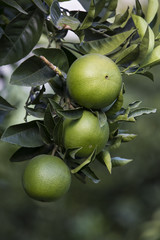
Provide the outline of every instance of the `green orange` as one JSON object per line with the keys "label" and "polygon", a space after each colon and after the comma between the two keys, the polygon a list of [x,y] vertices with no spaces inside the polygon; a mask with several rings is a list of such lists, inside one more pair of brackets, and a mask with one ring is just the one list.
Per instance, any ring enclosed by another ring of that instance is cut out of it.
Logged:
{"label": "green orange", "polygon": [[62,197],[68,190],[70,186],[71,180],[71,176],[70,171],[68,167],[64,162],[64,161],[59,158],[55,156],[49,155],[39,155],[29,161],[29,163],[25,169],[24,172],[22,181],[25,192],[32,198],[36,200],[47,202],[54,201]]}
{"label": "green orange", "polygon": [[98,153],[103,149],[107,142],[109,137],[109,129],[108,122],[106,121],[103,126],[100,126],[99,118],[89,111],[85,110],[83,113],[81,118],[76,120],[66,119],[64,120],[63,127],[63,143],[65,148],[68,149],[73,149],[80,148],[80,149],[76,154],[77,157],[88,157],[97,147],[97,153]]}
{"label": "green orange", "polygon": [[122,79],[120,71],[117,65],[109,58],[100,54],[93,53],[91,54],[87,54],[77,59],[71,66],[68,72],[67,77],[67,85],[69,93],[71,97],[75,102],[84,107],[94,109],[100,109],[105,107],[111,104],[118,96],[121,89],[122,83]]}

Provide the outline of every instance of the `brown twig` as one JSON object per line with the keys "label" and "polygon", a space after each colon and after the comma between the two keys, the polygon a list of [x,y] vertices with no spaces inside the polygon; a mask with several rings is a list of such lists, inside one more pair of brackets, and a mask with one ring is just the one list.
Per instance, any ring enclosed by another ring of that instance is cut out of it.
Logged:
{"label": "brown twig", "polygon": [[63,75],[59,68],[51,63],[52,62],[47,61],[49,60],[47,59],[43,56],[40,56],[40,57],[45,64],[57,74],[61,77],[63,77]]}

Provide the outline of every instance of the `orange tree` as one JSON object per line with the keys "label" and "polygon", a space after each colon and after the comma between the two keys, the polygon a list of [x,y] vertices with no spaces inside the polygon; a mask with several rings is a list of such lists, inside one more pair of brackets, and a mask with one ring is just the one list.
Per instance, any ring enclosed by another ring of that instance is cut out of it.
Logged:
{"label": "orange tree", "polygon": [[[153,66],[160,63],[160,39],[158,17],[159,0],[149,0],[146,11],[144,12],[139,0],[135,0],[135,5],[132,9],[128,7],[123,14],[117,14],[117,8],[118,0],[79,0],[86,11],[71,11],[62,7],[59,2],[64,1],[32,0],[26,0],[6,1],[2,0],[0,8],[1,13],[0,20],[0,66],[17,63],[20,59],[20,64],[16,64],[16,69],[10,77],[10,84],[29,87],[30,92],[25,104],[26,115],[24,117],[24,122],[20,124],[10,126],[2,133],[1,140],[9,143],[18,145],[19,149],[13,154],[10,160],[14,162],[29,160],[36,156],[43,154],[51,154],[63,159],[70,169],[72,174],[84,183],[87,177],[97,184],[99,179],[91,165],[94,160],[105,166],[111,174],[112,167],[118,166],[122,166],[132,161],[123,157],[114,156],[113,149],[120,147],[122,143],[128,142],[134,139],[136,135],[128,132],[125,128],[125,123],[136,123],[137,118],[143,115],[156,112],[156,109],[140,107],[141,101],[136,101],[132,102],[126,107],[123,106],[123,102],[125,90],[125,83],[121,84],[121,89],[112,103],[104,108],[88,108],[87,110],[96,118],[99,123],[99,127],[109,126],[109,133],[107,133],[105,145],[101,151],[97,152],[98,139],[89,156],[79,157],[78,153],[84,146],[76,146],[69,148],[65,148],[63,141],[63,134],[64,122],[69,121],[73,123],[81,121],[82,116],[86,105],[82,106],[72,99],[67,88],[67,74],[72,64],[79,58],[88,54],[97,53],[106,57],[113,61],[120,72],[121,76],[138,74],[139,78],[145,76],[153,81],[153,76],[149,70]],[[15,109],[14,107],[0,96],[0,109],[2,113]],[[73,32],[79,37],[79,42],[69,41],[65,41],[65,37],[69,30]],[[39,38],[43,35],[48,41],[45,47],[38,47]],[[47,85],[51,85],[52,93],[47,93]],[[34,116],[36,120],[28,121],[28,115]],[[76,77],[84,70],[79,69]],[[83,128],[82,123],[80,132],[82,136]],[[88,141],[93,138],[91,132]],[[97,128],[93,130],[93,135],[95,135]],[[87,127],[84,131],[84,135],[87,134]],[[83,98],[82,85],[80,90]],[[73,136],[79,137],[77,133]],[[73,137],[72,142],[76,141]],[[88,71],[92,72],[89,68]]]}

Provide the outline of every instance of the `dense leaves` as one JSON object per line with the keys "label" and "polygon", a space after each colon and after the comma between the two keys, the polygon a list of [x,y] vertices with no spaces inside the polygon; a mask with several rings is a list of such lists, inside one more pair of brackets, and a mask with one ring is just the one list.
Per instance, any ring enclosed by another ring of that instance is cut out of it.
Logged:
{"label": "dense leaves", "polygon": [[[2,136],[2,141],[21,146],[11,158],[11,161],[16,162],[29,159],[41,153],[52,153],[64,159],[70,168],[72,173],[81,181],[85,182],[86,177],[90,179],[95,183],[100,182],[94,171],[90,167],[93,161],[97,161],[106,166],[110,174],[114,166],[123,166],[132,160],[118,157],[112,157],[112,152],[123,144],[135,139],[136,135],[128,132],[120,127],[128,123],[136,123],[138,117],[146,114],[155,113],[157,109],[153,109],[144,107],[140,108],[141,101],[136,101],[123,108],[124,96],[124,85],[114,102],[108,107],[94,111],[90,110],[98,117],[100,127],[103,127],[108,120],[110,131],[110,136],[108,142],[102,152],[96,155],[96,147],[88,158],[78,159],[75,154],[82,148],[65,150],[63,144],[63,121],[67,118],[74,120],[80,119],[84,109],[73,101],[70,97],[66,85],[66,81],[68,70],[71,65],[79,56],[91,53],[98,53],[110,57],[118,66],[122,74],[132,75],[137,74],[145,76],[153,81],[153,75],[149,71],[150,68],[160,63],[160,37],[155,30],[159,24],[157,20],[157,16],[159,7],[158,0],[149,0],[146,11],[144,11],[139,0],[135,0],[135,7],[131,10],[127,5],[124,12],[116,15],[118,0],[93,0],[79,1],[86,11],[71,11],[60,6],[60,1],[38,0],[27,1],[22,3],[20,1],[3,1],[2,10],[2,17],[0,17],[0,65],[12,64],[21,61],[11,75],[10,82],[13,85],[26,86],[31,88],[25,107],[26,112],[25,123],[14,125],[5,130]],[[9,111],[15,109],[6,100],[0,97],[0,110],[5,111]],[[80,40],[76,43],[71,40],[67,41],[64,39],[68,32],[69,29],[76,34]],[[39,39],[42,37],[48,40],[48,44],[44,47],[39,47]],[[37,120],[26,122],[29,115]],[[47,93],[48,84],[51,88],[52,93]],[[6,13],[6,5],[10,10],[10,14]],[[31,51],[33,52],[23,60]]]}
{"label": "dense leaves", "polygon": [[32,9],[28,11],[28,14],[19,13],[6,27],[3,35],[1,39],[0,40],[0,53],[1,51],[0,65],[4,65],[9,64],[16,62],[24,57],[31,51],[38,41],[42,33],[43,27],[44,16],[43,15],[38,9]]}

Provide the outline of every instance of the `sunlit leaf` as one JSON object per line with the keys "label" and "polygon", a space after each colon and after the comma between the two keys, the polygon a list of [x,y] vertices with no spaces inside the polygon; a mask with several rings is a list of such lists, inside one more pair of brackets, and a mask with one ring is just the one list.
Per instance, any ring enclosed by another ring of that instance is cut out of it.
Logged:
{"label": "sunlit leaf", "polygon": [[57,0],[53,1],[50,9],[50,13],[51,19],[53,23],[55,26],[56,27],[57,27],[57,23],[61,15],[60,5],[59,4]]}
{"label": "sunlit leaf", "polygon": [[131,109],[136,108],[143,102],[141,101],[134,101],[134,102],[129,104],[129,106]]}
{"label": "sunlit leaf", "polygon": [[115,62],[118,64],[122,64],[129,63],[136,59],[136,56],[137,58],[139,52],[138,45],[136,44],[132,44],[132,45],[123,50],[123,52],[121,52],[120,56],[117,58]]}
{"label": "sunlit leaf", "polygon": [[143,17],[144,15],[141,4],[139,1],[140,0],[136,0],[136,15]]}
{"label": "sunlit leaf", "polygon": [[139,46],[139,54],[138,58],[134,61],[134,63],[139,64],[141,62],[153,51],[155,38],[154,39],[154,34],[151,28],[148,26],[145,33],[143,38]]}
{"label": "sunlit leaf", "polygon": [[71,16],[65,15],[64,16],[61,12],[60,6],[58,2],[58,1],[54,0],[52,4],[50,9],[50,13],[51,19],[56,28],[61,29],[65,28],[69,29],[76,30],[80,24],[79,20]]}
{"label": "sunlit leaf", "polygon": [[133,118],[138,117],[145,114],[156,113],[157,110],[156,109],[144,108],[139,108],[141,109],[137,109],[129,113],[129,117],[135,117]]}
{"label": "sunlit leaf", "polygon": [[145,34],[146,30],[148,26],[148,23],[144,20],[146,19],[144,19],[140,16],[133,14],[132,13],[132,18],[134,23],[139,35],[141,40],[142,40]]}
{"label": "sunlit leaf", "polygon": [[136,138],[137,135],[135,134],[121,133],[119,135],[118,133],[118,138],[120,136],[122,140],[122,142],[127,142],[131,141]]}
{"label": "sunlit leaf", "polygon": [[150,67],[156,65],[160,63],[160,45],[158,45],[158,46],[154,48],[150,55],[144,60],[140,66],[139,70],[141,68],[143,68]]}
{"label": "sunlit leaf", "polygon": [[98,117],[100,127],[102,128],[105,124],[106,126],[107,119],[106,114],[103,112],[97,111],[96,113]]}
{"label": "sunlit leaf", "polygon": [[148,0],[147,11],[145,16],[145,20],[149,23],[151,23],[158,11],[159,5],[159,1],[157,0]]}
{"label": "sunlit leaf", "polygon": [[61,16],[57,22],[57,27],[60,29],[65,28],[67,29],[74,30],[78,29],[79,25],[80,25],[80,21],[78,19],[71,16],[68,16],[64,15],[66,16]]}
{"label": "sunlit leaf", "polygon": [[88,12],[85,18],[78,29],[78,30],[82,30],[87,28],[91,26],[95,15],[95,7],[94,0],[91,0],[90,7]]}
{"label": "sunlit leaf", "polygon": [[113,167],[123,166],[131,162],[132,161],[134,160],[130,159],[127,159],[119,157],[113,157],[111,160],[112,164],[112,168]]}
{"label": "sunlit leaf", "polygon": [[130,30],[125,32],[124,32],[114,35],[110,37],[97,40],[90,41],[82,43],[81,45],[77,44],[74,44],[75,47],[84,54],[91,53],[98,53],[104,55],[111,53],[114,50],[118,48],[121,44],[125,42],[127,38],[133,34],[134,30]]}
{"label": "sunlit leaf", "polygon": [[106,149],[105,149],[98,155],[98,159],[102,161],[103,161],[107,168],[110,174],[111,174],[112,170],[111,156],[110,155],[109,151]]}

